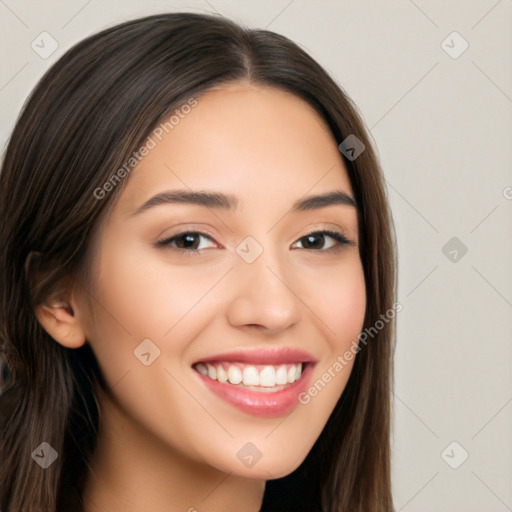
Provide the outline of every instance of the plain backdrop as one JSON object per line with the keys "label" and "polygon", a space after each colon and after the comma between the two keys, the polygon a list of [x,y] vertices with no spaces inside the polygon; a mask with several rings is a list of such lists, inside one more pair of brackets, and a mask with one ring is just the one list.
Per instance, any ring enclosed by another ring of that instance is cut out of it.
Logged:
{"label": "plain backdrop", "polygon": [[504,512],[512,510],[512,67],[512,0],[432,0],[349,1],[277,0],[183,0],[179,1],[91,0],[0,0],[0,143],[3,149],[24,100],[43,72],[73,44],[95,32],[128,19],[170,11],[218,12],[251,27],[267,28],[291,38],[318,60],[357,104],[374,139],[385,175],[397,233],[399,256],[399,299],[404,309],[399,313],[393,405],[393,488],[397,512]]}

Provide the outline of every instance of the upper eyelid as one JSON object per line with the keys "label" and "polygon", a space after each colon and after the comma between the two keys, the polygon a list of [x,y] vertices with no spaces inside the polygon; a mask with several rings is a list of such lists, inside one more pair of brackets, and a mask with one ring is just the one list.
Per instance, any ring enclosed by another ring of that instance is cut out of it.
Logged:
{"label": "upper eyelid", "polygon": [[[295,244],[302,239],[308,236],[315,234],[323,234],[326,236],[335,240],[338,242],[338,246],[349,245],[356,246],[357,248],[358,244],[357,239],[353,239],[345,233],[345,232],[333,229],[316,229],[309,232],[304,235],[300,236],[293,244]],[[338,240],[338,237],[344,240]]]}

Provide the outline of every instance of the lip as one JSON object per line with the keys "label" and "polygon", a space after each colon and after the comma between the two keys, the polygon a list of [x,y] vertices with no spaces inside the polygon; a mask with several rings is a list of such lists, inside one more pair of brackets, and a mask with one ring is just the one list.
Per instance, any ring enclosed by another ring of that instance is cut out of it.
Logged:
{"label": "lip", "polygon": [[231,362],[238,362],[247,364],[262,365],[276,365],[290,363],[317,363],[316,359],[306,351],[292,347],[279,347],[273,348],[268,347],[264,348],[258,348],[235,351],[222,354],[217,354],[195,361],[194,364],[220,361]]}
{"label": "lip", "polygon": [[208,390],[239,410],[250,415],[265,418],[276,418],[289,414],[299,403],[298,397],[309,387],[316,360],[308,353],[298,349],[286,347],[281,347],[277,349],[255,349],[219,354],[196,361],[203,363],[223,361],[258,365],[276,365],[288,363],[304,363],[301,378],[278,391],[255,391],[227,383],[221,383],[208,377],[193,369],[196,375]]}

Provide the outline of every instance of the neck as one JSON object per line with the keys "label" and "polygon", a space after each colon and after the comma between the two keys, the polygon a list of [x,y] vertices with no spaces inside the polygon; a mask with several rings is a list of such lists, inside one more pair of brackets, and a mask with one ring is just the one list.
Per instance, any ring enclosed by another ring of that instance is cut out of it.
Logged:
{"label": "neck", "polygon": [[222,472],[211,466],[191,459],[159,440],[129,417],[109,398],[102,394],[100,401],[100,424],[98,440],[91,466],[86,479],[83,495],[84,512],[140,512],[148,509],[154,512],[198,512],[205,510],[212,512],[233,512],[237,511],[258,512],[261,506],[265,485],[264,481],[244,478]]}

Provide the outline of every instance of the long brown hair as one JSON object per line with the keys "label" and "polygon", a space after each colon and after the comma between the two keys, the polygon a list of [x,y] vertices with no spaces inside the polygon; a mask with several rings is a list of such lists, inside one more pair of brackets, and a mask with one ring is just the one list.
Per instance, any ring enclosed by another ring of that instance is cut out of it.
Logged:
{"label": "long brown hair", "polygon": [[[88,344],[74,351],[57,344],[39,325],[33,307],[57,296],[62,286],[86,272],[92,232],[113,205],[129,176],[101,200],[93,192],[104,185],[170,111],[216,86],[240,79],[272,86],[294,93],[313,107],[326,122],[338,144],[354,134],[366,148],[356,159],[343,156],[360,214],[360,253],[366,281],[367,305],[364,327],[370,327],[393,306],[396,286],[393,229],[380,167],[362,120],[347,95],[312,58],[287,38],[265,30],[248,30],[220,17],[186,13],[149,16],[114,26],[75,45],[51,67],[36,86],[21,113],[7,147],[0,176],[0,342],[16,378],[13,386],[2,396],[2,404],[12,403],[12,410],[4,411],[1,440],[3,463],[1,469],[2,496],[0,502],[3,512],[51,512],[64,509],[64,490],[80,486],[95,446],[99,415],[95,392],[97,384],[104,386],[97,362]],[[357,354],[349,381],[323,432],[300,468],[285,478],[267,482],[262,511],[385,512],[393,511],[390,471],[390,434],[394,322],[389,320]],[[59,455],[55,463],[43,471],[30,455],[43,442],[49,443]]]}

